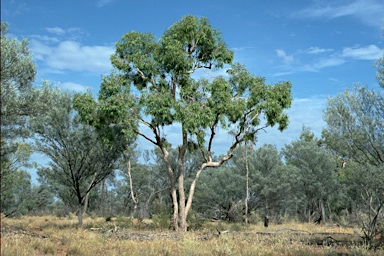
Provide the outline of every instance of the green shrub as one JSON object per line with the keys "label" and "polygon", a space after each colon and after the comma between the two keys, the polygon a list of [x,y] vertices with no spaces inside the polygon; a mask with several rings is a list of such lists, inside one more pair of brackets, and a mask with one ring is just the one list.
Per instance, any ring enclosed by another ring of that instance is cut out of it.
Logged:
{"label": "green shrub", "polygon": [[160,213],[152,216],[152,219],[154,228],[165,229],[170,229],[171,223],[170,218],[171,220],[171,217],[169,213],[165,212],[162,212]]}

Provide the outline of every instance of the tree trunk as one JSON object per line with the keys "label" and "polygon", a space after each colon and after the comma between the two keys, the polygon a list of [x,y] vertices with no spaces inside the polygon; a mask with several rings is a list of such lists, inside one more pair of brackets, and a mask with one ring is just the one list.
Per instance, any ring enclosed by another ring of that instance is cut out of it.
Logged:
{"label": "tree trunk", "polygon": [[79,204],[78,211],[78,228],[82,228],[83,222],[83,214],[82,209],[83,211],[83,205],[81,204]]}
{"label": "tree trunk", "polygon": [[247,146],[245,142],[245,152],[246,170],[246,190],[245,207],[245,224],[248,225],[248,203],[249,185],[249,170],[248,159]]}
{"label": "tree trunk", "polygon": [[84,214],[86,214],[88,206],[89,196],[90,192],[88,191],[86,194],[84,201],[83,215]]}
{"label": "tree trunk", "polygon": [[89,196],[91,188],[91,186],[94,182],[96,178],[97,174],[97,172],[95,172],[92,180],[89,186],[85,196],[83,199],[82,203],[84,204],[84,207],[82,215],[86,213],[88,205]]}
{"label": "tree trunk", "polygon": [[324,204],[322,200],[320,202],[321,218],[321,222],[323,222],[320,224],[326,224],[326,217]]}
{"label": "tree trunk", "polygon": [[179,231],[187,231],[186,219],[187,217],[185,201],[184,184],[184,177],[183,173],[180,173],[178,180],[179,201]]}
{"label": "tree trunk", "polygon": [[166,190],[170,187],[168,187],[155,191],[151,192],[151,193],[147,199],[145,203],[144,207],[141,212],[143,217],[148,218],[149,216],[149,205],[155,195],[164,191],[165,190]]}
{"label": "tree trunk", "polygon": [[178,211],[179,213],[177,195],[175,185],[175,180],[174,173],[170,164],[169,159],[169,152],[164,147],[160,146],[160,148],[163,154],[163,159],[166,165],[166,167],[168,171],[169,181],[170,179],[171,194],[173,206],[173,210],[172,221],[175,231],[179,231],[178,218]]}
{"label": "tree trunk", "polygon": [[131,173],[131,164],[129,159],[127,163],[127,168],[129,180],[130,186],[130,192],[132,200],[134,204],[134,209],[131,215],[131,219],[133,219],[136,213],[137,207],[138,202],[134,195],[133,188]]}
{"label": "tree trunk", "polygon": [[176,190],[174,182],[175,181],[171,182],[171,188],[172,186],[171,193],[173,205],[173,214],[172,218],[173,226],[175,231],[179,231],[178,218],[178,204]]}

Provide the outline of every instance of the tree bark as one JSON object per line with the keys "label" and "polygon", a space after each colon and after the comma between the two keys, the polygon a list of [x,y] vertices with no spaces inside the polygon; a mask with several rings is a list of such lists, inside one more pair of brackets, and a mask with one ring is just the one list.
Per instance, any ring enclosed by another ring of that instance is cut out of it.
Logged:
{"label": "tree bark", "polygon": [[186,232],[187,230],[187,225],[186,221],[187,217],[186,204],[184,186],[184,160],[187,149],[187,134],[186,130],[182,127],[183,141],[182,145],[180,148],[179,146],[178,164],[178,181],[179,203],[179,230],[182,231]]}
{"label": "tree bark", "polygon": [[248,159],[247,146],[245,142],[245,152],[246,170],[246,190],[245,207],[245,224],[248,225],[248,203],[249,185],[249,170]]}
{"label": "tree bark", "polygon": [[84,201],[83,215],[84,214],[86,214],[88,206],[89,198],[89,192],[90,194],[89,190],[86,194]]}
{"label": "tree bark", "polygon": [[159,146],[163,154],[163,159],[165,163],[167,168],[170,181],[171,193],[172,200],[173,206],[173,211],[172,220],[175,231],[179,231],[178,216],[179,213],[177,195],[175,185],[175,180],[174,173],[170,164],[169,159],[169,153],[163,146]]}
{"label": "tree bark", "polygon": [[127,163],[127,168],[129,180],[130,186],[130,192],[132,200],[134,204],[134,209],[131,215],[132,220],[133,219],[136,213],[137,206],[138,202],[134,195],[133,188],[131,173],[131,163],[129,159]]}
{"label": "tree bark", "polygon": [[326,217],[324,204],[322,200],[320,200],[321,217],[321,221],[322,223],[320,224],[326,224]]}
{"label": "tree bark", "polygon": [[83,211],[83,206],[80,202],[78,209],[78,228],[82,228],[83,222],[83,214],[82,209]]}

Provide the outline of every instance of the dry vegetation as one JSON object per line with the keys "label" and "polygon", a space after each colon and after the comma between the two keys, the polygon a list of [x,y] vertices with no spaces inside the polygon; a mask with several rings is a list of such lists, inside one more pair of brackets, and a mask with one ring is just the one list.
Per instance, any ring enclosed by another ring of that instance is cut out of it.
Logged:
{"label": "dry vegetation", "polygon": [[[40,217],[22,217],[14,219],[2,218],[1,223],[1,255],[141,255],[296,255],[384,255],[384,250],[379,248],[367,250],[357,234],[358,230],[334,226],[330,227],[308,224],[290,223],[275,225],[265,228],[261,225],[251,225],[246,228],[240,224],[210,223],[204,223],[202,230],[192,231],[185,234],[163,229],[156,223],[152,221],[132,221],[128,218],[120,217],[107,221],[101,218],[85,217],[83,229],[77,229],[77,219],[73,217],[68,219],[48,216]],[[221,231],[220,235],[217,230]]]}

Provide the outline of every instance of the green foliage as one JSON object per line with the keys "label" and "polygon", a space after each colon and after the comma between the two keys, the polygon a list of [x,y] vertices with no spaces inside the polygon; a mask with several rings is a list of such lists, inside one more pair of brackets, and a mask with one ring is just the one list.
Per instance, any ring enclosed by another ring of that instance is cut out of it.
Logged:
{"label": "green foliage", "polygon": [[327,147],[335,151],[341,157],[352,159],[360,164],[369,163],[373,165],[382,166],[384,163],[384,124],[382,121],[384,118],[384,97],[377,91],[370,90],[366,87],[361,87],[355,86],[352,91],[347,90],[333,98],[328,100],[324,118],[327,123],[327,128],[323,130],[323,135]]}
{"label": "green foliage", "polygon": [[378,60],[376,61],[375,66],[377,70],[377,80],[380,86],[384,89],[384,56]]}
{"label": "green foliage", "polygon": [[[20,42],[16,39],[11,39],[7,38],[8,29],[8,24],[2,22],[1,25],[1,81],[2,90],[9,89],[24,91],[30,89],[36,73],[35,69],[35,65],[29,52],[28,45],[28,40],[24,39]],[[7,98],[2,95],[2,100]],[[7,91],[7,93],[11,93],[11,91]]]}
{"label": "green foliage", "polygon": [[209,168],[201,175],[195,196],[195,205],[194,210],[202,215],[206,218],[220,219],[224,220],[235,221],[236,219],[241,220],[241,213],[239,214],[236,207],[237,203],[242,201],[245,197],[245,177],[232,169],[224,166],[216,169]]}
{"label": "green foliage", "polygon": [[332,193],[337,193],[338,189],[338,179],[335,171],[337,166],[333,155],[327,150],[318,146],[315,139],[310,140],[309,131],[304,128],[300,140],[295,141],[288,145],[286,145],[282,152],[288,166],[292,166],[296,169],[291,169],[294,171],[292,183],[294,190],[292,191],[294,196],[299,199],[298,204],[303,215],[309,220],[314,211],[322,212],[322,207],[329,201],[332,196]]}
{"label": "green foliage", "polygon": [[[194,80],[190,75],[198,69],[222,68],[227,64],[231,64],[233,57],[233,52],[228,49],[222,39],[219,31],[212,29],[207,19],[190,16],[186,16],[166,30],[160,40],[156,41],[154,35],[146,33],[130,32],[124,35],[116,45],[116,53],[111,57],[112,63],[120,73],[113,73],[103,81],[99,95],[98,103],[93,102],[90,95],[76,95],[75,100],[75,106],[85,121],[97,126],[106,123],[123,124],[126,131],[132,129],[138,134],[136,122],[144,123],[152,130],[156,130],[164,126],[180,123],[189,136],[189,141],[193,143],[199,148],[203,148],[207,134],[216,127],[221,126],[226,129],[232,129],[232,133],[241,135],[247,133],[238,139],[254,139],[263,114],[267,121],[266,126],[273,126],[279,122],[279,129],[283,130],[288,124],[288,119],[283,110],[291,105],[290,82],[285,82],[274,85],[266,85],[263,78],[254,77],[242,65],[234,64],[228,72],[230,78],[219,76],[211,81],[203,80]],[[135,86],[136,90],[131,92],[130,85]],[[151,142],[162,143],[162,139]]]}
{"label": "green foliage", "polygon": [[171,218],[170,213],[165,211],[164,211],[154,215],[153,214],[152,219],[154,228],[159,229],[170,229],[171,225],[171,221],[170,223]]}
{"label": "green foliage", "polygon": [[1,181],[3,185],[2,184],[1,199],[1,208],[3,213],[7,216],[13,216],[27,213],[26,205],[25,205],[29,194],[31,186],[30,175],[26,171],[20,170],[13,170],[13,171],[3,176]]}
{"label": "green foliage", "polygon": [[18,156],[20,138],[26,136],[28,132],[25,126],[29,116],[33,113],[35,104],[33,104],[32,96],[32,84],[36,75],[35,65],[29,52],[28,42],[25,38],[21,42],[15,39],[11,39],[7,37],[7,32],[8,24],[1,22],[1,63],[0,67],[1,81],[1,152],[2,172],[8,172],[3,168],[11,167],[11,165],[3,164],[5,162],[10,163],[15,161]]}

